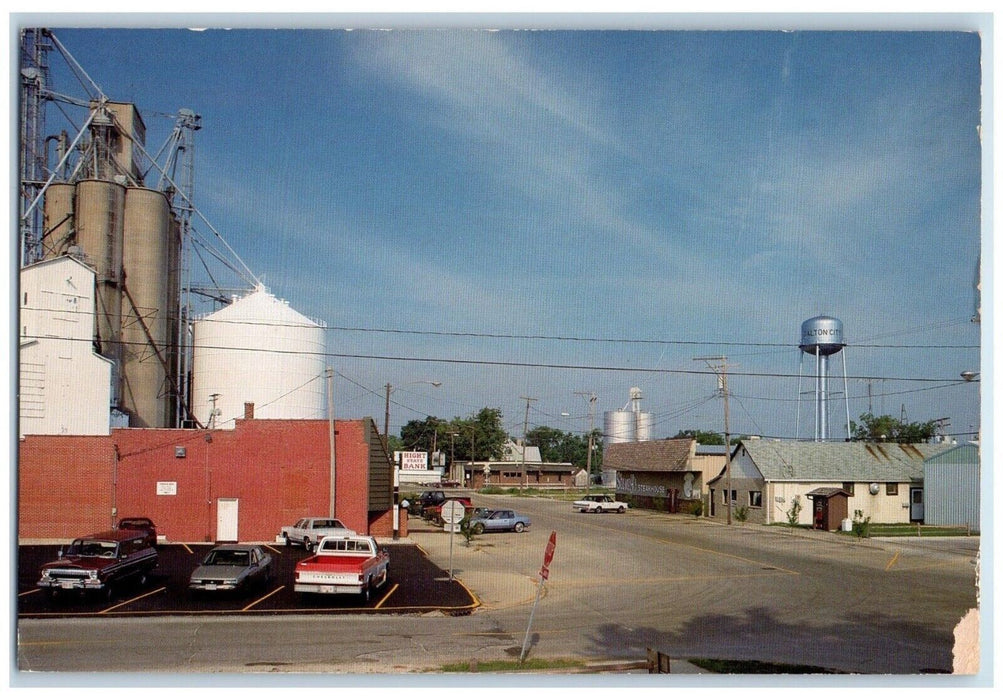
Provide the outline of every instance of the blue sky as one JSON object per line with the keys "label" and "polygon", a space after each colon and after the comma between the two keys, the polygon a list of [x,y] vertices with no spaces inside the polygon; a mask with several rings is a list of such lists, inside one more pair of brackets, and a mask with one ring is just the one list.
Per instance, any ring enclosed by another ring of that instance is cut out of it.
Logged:
{"label": "blue sky", "polygon": [[[394,384],[391,431],[413,418],[466,416],[485,406],[501,408],[508,431],[521,436],[527,395],[533,399],[529,423],[578,432],[588,428],[587,403],[576,391],[598,394],[596,425],[640,386],[660,439],[685,428],[723,430],[723,409],[714,377],[696,356],[728,356],[731,433],[796,437],[800,322],[820,313],[843,320],[851,419],[868,410],[919,420],[950,417],[949,434],[978,429],[978,385],[962,383],[960,372],[981,369],[974,283],[981,244],[980,39],[975,32],[301,30],[59,29],[55,34],[111,99],[136,102],[147,120],[150,146],[160,145],[172,122],[156,115],[188,107],[203,117],[196,148],[196,205],[269,289],[304,314],[327,322],[338,417],[374,416],[382,425],[384,384]],[[800,437],[812,434],[810,396],[801,403]],[[832,405],[831,436],[843,437],[844,405]]]}

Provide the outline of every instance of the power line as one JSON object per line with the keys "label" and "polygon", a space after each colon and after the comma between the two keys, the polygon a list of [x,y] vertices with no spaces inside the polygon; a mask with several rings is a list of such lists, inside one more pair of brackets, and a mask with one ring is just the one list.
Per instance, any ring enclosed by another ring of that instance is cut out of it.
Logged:
{"label": "power line", "polygon": [[[610,344],[669,346],[707,346],[794,349],[800,348],[797,343],[758,342],[707,340],[678,340],[598,337],[454,331],[419,330],[395,328],[375,328],[351,326],[330,326],[323,323],[317,323],[326,332],[331,331],[464,338],[475,338],[497,340],[543,340],[547,341]],[[980,349],[982,345],[960,344],[897,344],[857,343],[847,344],[847,348],[888,349]],[[202,318],[199,323],[227,324],[246,326],[288,328],[303,328],[308,324],[283,322]],[[65,311],[59,309],[60,314],[94,315],[89,310]],[[57,311],[54,309],[25,306],[21,309],[37,311]]]}
{"label": "power line", "polygon": [[[518,361],[439,357],[419,357],[415,356],[320,352],[286,349],[269,349],[241,346],[191,345],[194,350],[225,350],[255,352],[292,356],[311,355],[320,358],[358,359],[403,362],[482,366],[578,370],[604,372],[639,372],[656,374],[701,376],[715,373],[709,370],[692,370],[616,365],[595,365]],[[954,378],[934,378],[864,375],[848,375],[847,379],[937,383],[955,383]],[[789,373],[771,372],[731,372],[731,376],[742,377],[795,379],[798,375]],[[150,344],[133,341],[114,341],[121,346],[137,345],[146,347]],[[53,336],[41,336],[21,335],[22,340],[34,340],[53,339]],[[92,343],[91,339],[57,337],[63,341]]]}

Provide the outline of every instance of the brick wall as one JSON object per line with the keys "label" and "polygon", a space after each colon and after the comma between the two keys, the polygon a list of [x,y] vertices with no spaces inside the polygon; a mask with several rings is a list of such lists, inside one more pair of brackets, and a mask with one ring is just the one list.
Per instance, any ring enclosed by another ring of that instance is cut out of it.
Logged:
{"label": "brick wall", "polygon": [[92,532],[109,529],[112,525],[113,487],[115,460],[114,444],[109,436],[27,436],[19,441],[17,512],[19,538],[67,539]]}
{"label": "brick wall", "polygon": [[[27,436],[20,444],[19,483],[19,538],[70,538],[111,526],[113,503],[120,514],[150,516],[169,541],[196,542],[217,540],[218,499],[237,499],[238,539],[245,541],[273,541],[281,527],[309,515],[327,515],[329,508],[329,429],[327,420],[238,420],[234,430],[115,429],[110,437]],[[389,512],[368,512],[369,450],[366,419],[353,421],[336,421],[336,473],[337,515],[350,528],[367,534],[372,526],[390,535]]]}

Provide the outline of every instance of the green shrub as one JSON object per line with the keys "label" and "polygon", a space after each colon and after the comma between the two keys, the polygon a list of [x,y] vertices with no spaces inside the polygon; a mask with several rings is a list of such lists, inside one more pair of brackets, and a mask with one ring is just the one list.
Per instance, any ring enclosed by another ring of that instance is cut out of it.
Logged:
{"label": "green shrub", "polygon": [[868,538],[869,536],[871,525],[871,516],[863,517],[862,510],[855,510],[852,525],[852,531],[855,536],[859,538]]}
{"label": "green shrub", "polygon": [[795,496],[790,507],[786,512],[787,521],[789,526],[794,527],[798,526],[799,522],[799,516],[802,509],[802,505],[799,496]]}
{"label": "green shrub", "polygon": [[742,523],[746,522],[748,518],[749,510],[747,506],[740,506],[735,508],[733,512],[735,519]]}

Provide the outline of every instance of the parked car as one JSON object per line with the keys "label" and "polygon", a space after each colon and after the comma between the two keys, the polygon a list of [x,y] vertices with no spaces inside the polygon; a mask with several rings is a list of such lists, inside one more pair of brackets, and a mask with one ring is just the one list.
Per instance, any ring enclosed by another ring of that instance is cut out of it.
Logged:
{"label": "parked car", "polygon": [[529,516],[516,513],[514,510],[495,510],[485,515],[470,519],[469,526],[472,532],[476,534],[480,534],[486,531],[508,531],[521,532],[532,524]]}
{"label": "parked car", "polygon": [[131,530],[110,530],[75,539],[66,550],[59,549],[57,560],[45,564],[41,567],[38,585],[51,597],[66,593],[93,593],[110,600],[119,586],[132,580],[144,586],[149,574],[156,567],[158,560],[157,550],[149,544],[148,533]]}
{"label": "parked car", "polygon": [[268,584],[273,577],[273,558],[260,545],[226,544],[213,547],[190,577],[189,587],[190,591],[237,591]]}
{"label": "parked car", "polygon": [[116,527],[117,530],[133,530],[146,533],[150,546],[156,546],[158,541],[158,535],[156,526],[150,518],[146,517],[122,517],[119,521]]}
{"label": "parked car", "polygon": [[302,518],[294,525],[283,527],[281,531],[281,535],[287,547],[296,544],[302,545],[307,552],[311,551],[322,538],[329,536],[344,536],[358,534],[353,530],[349,529],[337,518],[318,517]]}
{"label": "parked car", "polygon": [[606,494],[593,494],[576,501],[572,504],[572,508],[578,510],[583,513],[588,512],[596,513],[613,512],[624,513],[628,508],[628,503],[618,501]]}
{"label": "parked car", "polygon": [[298,593],[317,594],[341,594],[345,593],[360,594],[368,602],[374,589],[384,586],[388,580],[389,554],[386,549],[380,550],[375,539],[370,536],[353,535],[342,537],[326,537],[319,544],[315,554],[297,563],[294,572],[294,591]]}

